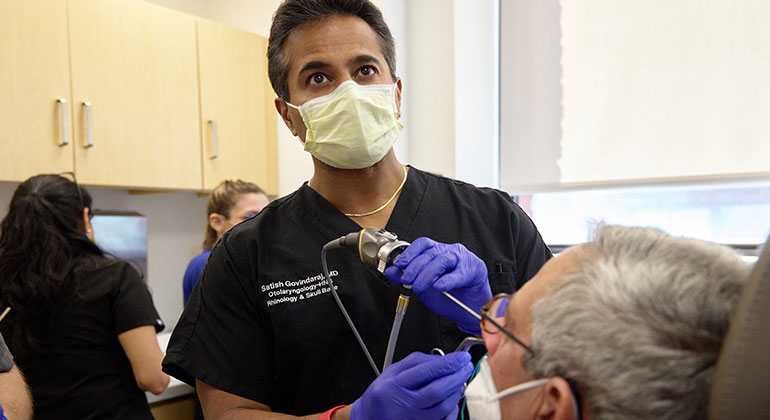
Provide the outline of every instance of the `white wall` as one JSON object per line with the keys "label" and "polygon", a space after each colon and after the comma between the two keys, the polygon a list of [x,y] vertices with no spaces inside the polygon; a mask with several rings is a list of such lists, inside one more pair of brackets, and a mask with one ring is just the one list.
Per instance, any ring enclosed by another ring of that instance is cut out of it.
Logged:
{"label": "white wall", "polygon": [[562,110],[561,59],[561,33],[559,25],[560,7],[558,0],[503,0],[501,4],[501,53],[500,102],[501,115],[500,126],[500,153],[505,161],[501,163],[501,187],[510,193],[524,193],[545,188],[558,182],[560,172],[555,161],[562,155],[560,146]]}
{"label": "white wall", "polygon": [[408,36],[408,69],[409,79],[404,81],[404,95],[408,97],[410,102],[410,136],[412,140],[409,146],[411,163],[419,168],[451,177],[455,176],[454,123],[455,116],[453,31],[454,13],[452,3],[445,0],[408,1],[406,16],[406,29]]}
{"label": "white wall", "polygon": [[499,187],[499,62],[498,58],[499,44],[499,0],[454,0],[454,66],[455,116],[454,123],[455,145],[455,178],[480,186]]}
{"label": "white wall", "polygon": [[499,182],[498,151],[498,72],[497,51],[498,27],[497,12],[499,0],[423,0],[407,2],[406,17],[408,76],[404,83],[405,95],[410,99],[408,115],[410,124],[409,160],[419,168],[483,186],[497,186]]}

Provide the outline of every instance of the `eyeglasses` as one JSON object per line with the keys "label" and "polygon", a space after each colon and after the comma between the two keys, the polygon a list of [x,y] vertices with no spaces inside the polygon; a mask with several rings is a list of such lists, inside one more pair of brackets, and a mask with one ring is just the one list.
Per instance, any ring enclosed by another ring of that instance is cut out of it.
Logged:
{"label": "eyeglasses", "polygon": [[[530,355],[535,353],[530,347],[514,336],[514,334],[504,328],[505,321],[505,317],[512,295],[505,293],[498,294],[492,297],[480,310],[478,314],[447,292],[442,292],[454,302],[480,320],[481,329],[491,334],[501,332],[524,348]],[[575,401],[577,416],[579,420],[583,420],[582,411],[582,398],[574,381],[564,377],[567,382],[574,397]],[[462,347],[465,351],[469,347],[475,344],[479,344],[474,337],[463,341],[458,349]]]}
{"label": "eyeglasses", "polygon": [[505,316],[512,294],[501,293],[494,296],[480,309],[480,313],[481,317],[480,322],[481,328],[488,333],[493,334],[501,332],[509,338],[523,347],[529,353],[534,354],[533,350],[516,337],[513,333],[504,328]]}
{"label": "eyeglasses", "polygon": [[481,309],[479,313],[477,313],[449,293],[445,291],[442,293],[459,306],[472,315],[480,320],[481,329],[491,334],[501,332],[509,338],[523,347],[529,354],[535,354],[530,347],[514,336],[514,334],[504,328],[504,317],[512,295],[504,293],[498,294],[492,297]]}

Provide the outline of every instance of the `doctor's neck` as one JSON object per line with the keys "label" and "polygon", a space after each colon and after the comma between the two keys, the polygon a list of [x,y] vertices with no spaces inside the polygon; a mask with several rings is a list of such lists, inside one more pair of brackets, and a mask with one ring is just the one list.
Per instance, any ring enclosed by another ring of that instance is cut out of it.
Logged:
{"label": "doctor's neck", "polygon": [[[379,162],[367,168],[350,170],[334,168],[313,158],[315,172],[308,185],[343,213],[365,213],[377,208],[392,197],[404,181],[405,173],[404,165],[399,162],[392,148]],[[389,215],[398,197],[381,212]],[[381,216],[375,219],[382,219]]]}

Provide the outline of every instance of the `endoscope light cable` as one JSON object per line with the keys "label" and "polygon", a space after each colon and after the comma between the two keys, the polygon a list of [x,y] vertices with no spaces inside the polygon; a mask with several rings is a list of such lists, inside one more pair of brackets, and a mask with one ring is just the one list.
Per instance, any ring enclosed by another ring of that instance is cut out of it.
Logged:
{"label": "endoscope light cable", "polygon": [[341,248],[341,241],[344,237],[328,242],[322,249],[321,258],[323,271],[331,292],[336,302],[365,355],[375,374],[378,377],[380,373],[369,351],[347,312],[334,287],[327,265],[326,254],[329,249]]}
{"label": "endoscope light cable", "polygon": [[[380,372],[362,338],[335,290],[327,265],[326,254],[328,250],[345,247],[356,247],[362,262],[382,272],[386,266],[393,263],[403,249],[410,244],[406,242],[399,241],[395,235],[381,229],[367,228],[343,236],[328,242],[322,249],[321,257],[324,274],[335,301],[364,353],[376,376],[379,376]],[[394,321],[390,334],[383,363],[383,371],[392,363],[400,330],[412,292],[411,286],[402,285],[396,308]],[[442,293],[475,317],[481,319],[480,315],[446,291]],[[367,247],[363,246],[366,241]],[[370,247],[374,244],[375,248]]]}

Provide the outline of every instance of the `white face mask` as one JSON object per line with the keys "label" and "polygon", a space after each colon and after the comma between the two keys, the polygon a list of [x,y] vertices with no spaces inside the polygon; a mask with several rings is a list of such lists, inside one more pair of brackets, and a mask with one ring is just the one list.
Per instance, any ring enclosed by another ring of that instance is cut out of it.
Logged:
{"label": "white face mask", "polygon": [[287,105],[298,110],[306,127],[306,134],[304,149],[321,161],[331,166],[342,169],[359,169],[368,167],[380,161],[391,148],[403,126],[398,120],[398,110],[396,102],[396,85],[361,85],[349,80],[340,84],[333,92],[310,100],[299,106],[288,103]]}
{"label": "white face mask", "polygon": [[501,420],[501,415],[499,400],[504,397],[547,384],[549,379],[545,378],[523,383],[504,390],[498,393],[485,355],[481,361],[479,372],[466,388],[465,393],[465,397],[469,415],[471,420]]}

